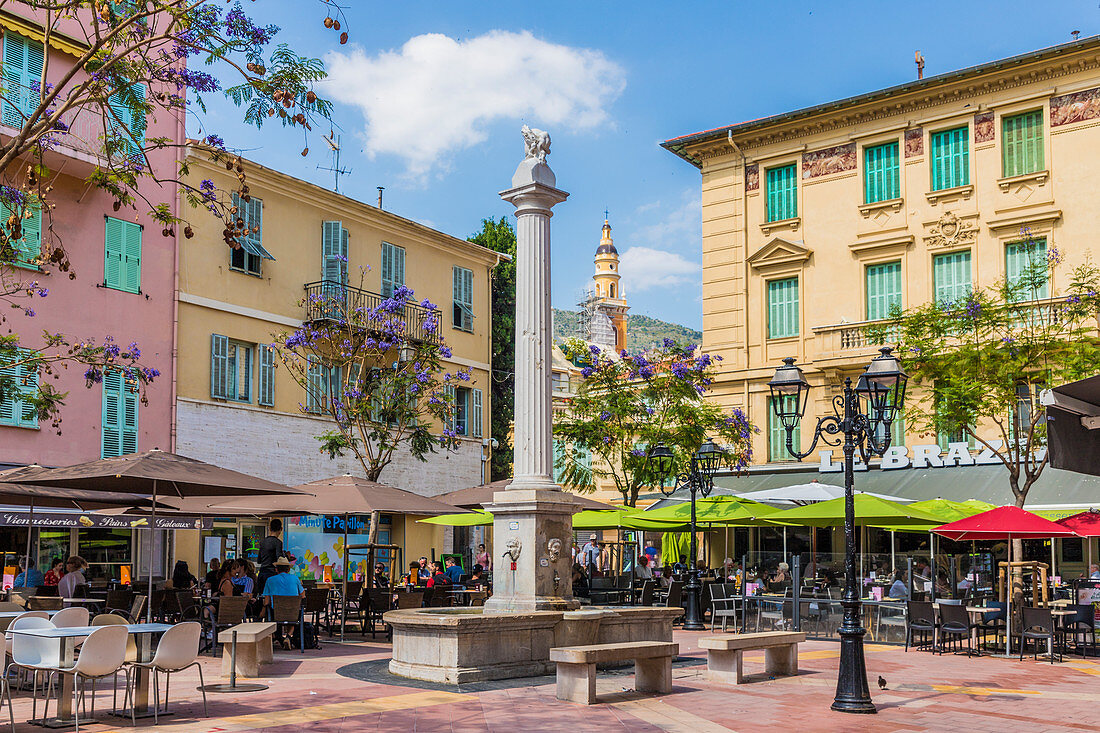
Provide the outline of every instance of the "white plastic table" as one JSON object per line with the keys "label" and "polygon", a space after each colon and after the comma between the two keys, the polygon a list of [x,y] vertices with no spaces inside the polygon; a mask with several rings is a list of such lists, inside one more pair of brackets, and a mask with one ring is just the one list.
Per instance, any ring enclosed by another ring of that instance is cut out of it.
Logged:
{"label": "white plastic table", "polygon": [[[75,648],[77,640],[85,638],[97,629],[105,627],[89,626],[74,627],[17,629],[9,632],[15,634],[23,634],[42,638],[57,639],[59,643],[60,677],[56,703],[57,717],[41,721],[42,726],[50,728],[70,727],[75,723],[72,713],[74,681],[74,674],[65,670],[71,670],[75,663]],[[136,636],[138,661],[147,662],[152,659],[153,651],[152,638],[154,634],[161,634],[170,629],[173,625],[158,623],[130,624],[124,626],[130,635]],[[148,717],[153,715],[149,702],[151,671],[139,666],[136,670],[135,694],[133,704],[135,717]]]}

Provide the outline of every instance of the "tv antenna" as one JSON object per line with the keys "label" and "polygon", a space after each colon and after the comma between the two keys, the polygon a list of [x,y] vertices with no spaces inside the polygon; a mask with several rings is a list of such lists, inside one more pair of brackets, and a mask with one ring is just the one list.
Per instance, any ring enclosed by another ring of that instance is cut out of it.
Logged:
{"label": "tv antenna", "polygon": [[331,150],[333,160],[332,165],[328,167],[317,165],[317,169],[325,170],[333,172],[334,176],[334,191],[339,194],[339,179],[341,175],[350,175],[351,169],[342,168],[340,164],[341,141],[340,137],[335,135],[331,129],[329,135],[322,137],[329,146]]}

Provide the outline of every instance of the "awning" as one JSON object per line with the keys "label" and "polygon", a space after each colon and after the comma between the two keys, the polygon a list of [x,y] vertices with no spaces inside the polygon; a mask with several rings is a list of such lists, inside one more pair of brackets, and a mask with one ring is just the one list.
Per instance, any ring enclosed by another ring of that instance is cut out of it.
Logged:
{"label": "awning", "polygon": [[[960,501],[976,499],[999,506],[1013,503],[1006,469],[1000,465],[973,466],[888,470],[873,469],[855,473],[855,488],[860,491],[892,495],[918,501],[940,497]],[[1087,508],[1100,505],[1100,478],[1047,466],[1036,483],[1030,489],[1027,500],[1027,508]],[[720,475],[715,477],[714,495],[737,494],[804,483],[812,477],[821,482],[839,486],[843,485],[843,473],[819,473],[813,464],[807,464],[805,471],[795,472],[785,466],[778,471],[758,469],[742,476]],[[682,499],[688,498],[685,490]],[[679,492],[673,498],[681,498]]]}
{"label": "awning", "polygon": [[1041,403],[1047,407],[1047,435],[1051,465],[1064,470],[1096,476],[1100,474],[1100,376],[1095,376],[1044,391],[1041,395]]}

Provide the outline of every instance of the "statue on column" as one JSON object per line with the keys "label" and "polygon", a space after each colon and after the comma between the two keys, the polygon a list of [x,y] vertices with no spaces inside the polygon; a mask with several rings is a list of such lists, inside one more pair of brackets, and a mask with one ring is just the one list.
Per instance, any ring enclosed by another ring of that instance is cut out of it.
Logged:
{"label": "statue on column", "polygon": [[545,163],[546,156],[550,153],[551,138],[547,132],[536,128],[531,128],[524,124],[521,130],[525,143],[525,148],[526,158],[536,158],[540,163]]}

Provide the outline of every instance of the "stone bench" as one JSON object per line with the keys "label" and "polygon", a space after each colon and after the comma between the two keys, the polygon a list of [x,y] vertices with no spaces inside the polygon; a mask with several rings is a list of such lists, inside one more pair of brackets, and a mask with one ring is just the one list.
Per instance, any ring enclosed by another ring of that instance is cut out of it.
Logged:
{"label": "stone bench", "polygon": [[[235,625],[218,633],[218,642],[223,645],[222,676],[230,676],[235,656],[236,674],[243,677],[260,677],[260,665],[270,663],[273,659],[272,638],[277,625],[272,622],[253,622]],[[236,646],[235,655],[231,650],[234,632],[236,636]]]}
{"label": "stone bench", "polygon": [[736,684],[743,683],[743,653],[747,651],[765,650],[765,672],[775,675],[795,675],[798,671],[798,643],[806,641],[806,633],[779,631],[743,634],[726,634],[699,638],[699,647],[707,650],[707,675],[709,679]]}
{"label": "stone bench", "polygon": [[679,646],[675,643],[652,641],[641,641],[552,648],[549,659],[557,664],[556,677],[556,695],[558,699],[592,705],[596,702],[595,685],[597,664],[635,660],[635,689],[641,692],[671,693],[671,661],[678,654]]}

